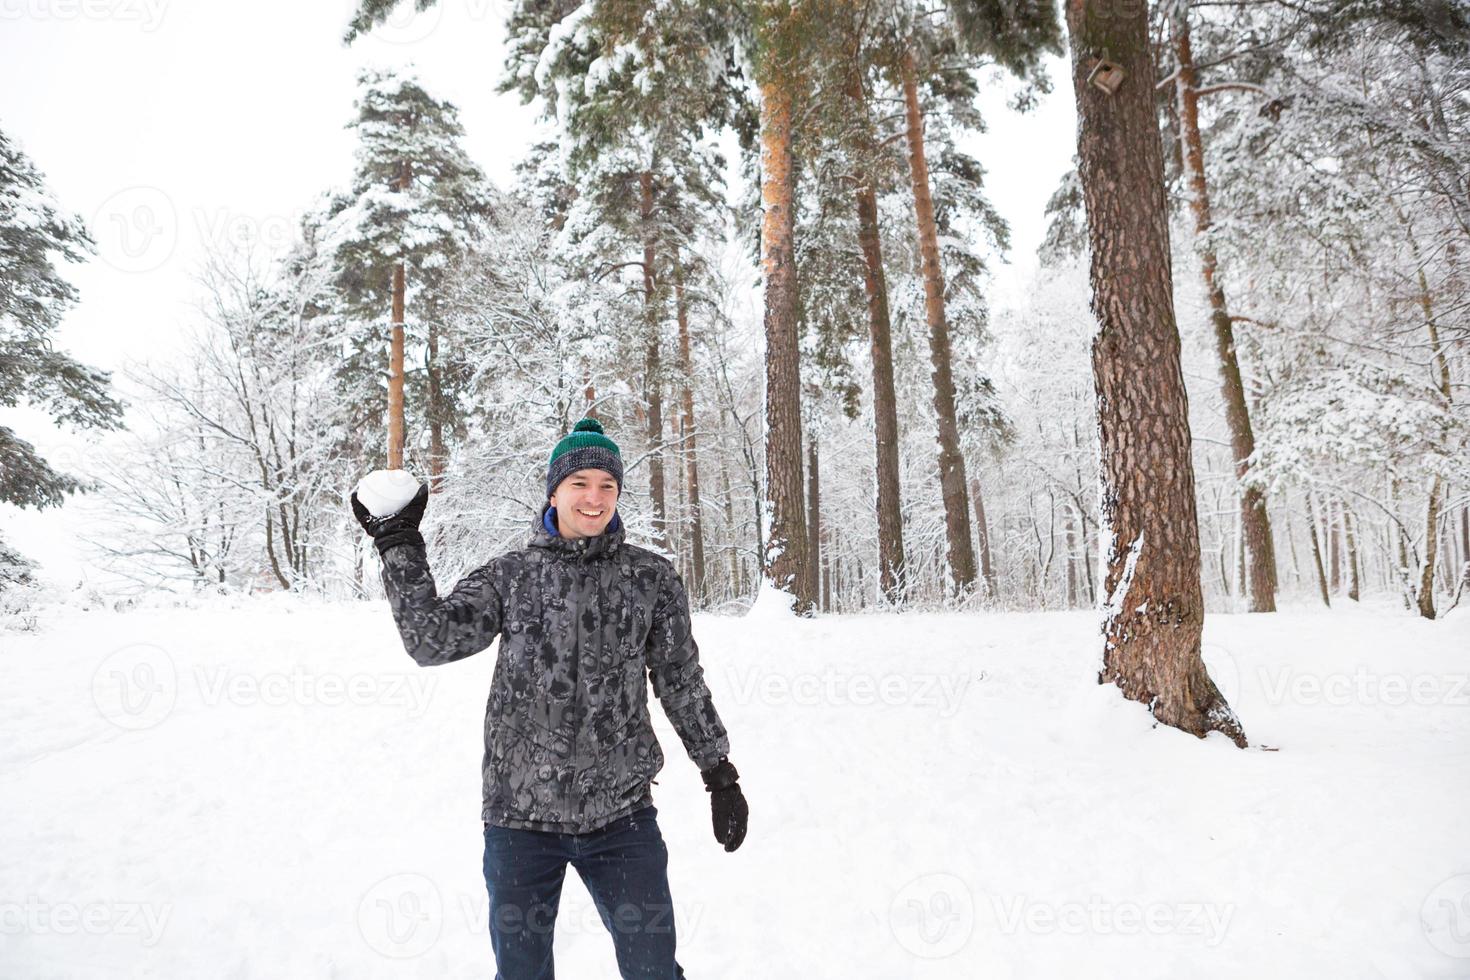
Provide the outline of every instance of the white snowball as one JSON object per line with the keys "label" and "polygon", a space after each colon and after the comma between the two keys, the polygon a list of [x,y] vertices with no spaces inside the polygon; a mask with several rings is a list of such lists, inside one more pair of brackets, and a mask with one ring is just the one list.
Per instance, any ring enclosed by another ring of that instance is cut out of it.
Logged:
{"label": "white snowball", "polygon": [[358,499],[374,517],[386,517],[397,513],[413,499],[420,486],[419,480],[406,470],[375,470],[363,477],[356,490]]}

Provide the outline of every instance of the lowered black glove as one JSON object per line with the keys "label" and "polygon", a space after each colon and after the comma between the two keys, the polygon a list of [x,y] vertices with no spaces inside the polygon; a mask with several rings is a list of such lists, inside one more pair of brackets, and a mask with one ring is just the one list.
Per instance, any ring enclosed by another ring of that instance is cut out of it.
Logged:
{"label": "lowered black glove", "polygon": [[372,538],[381,555],[390,548],[400,544],[425,544],[418,527],[425,511],[429,494],[428,483],[423,483],[414,496],[398,513],[385,517],[374,517],[359,500],[355,491],[350,496],[353,513],[368,535]]}
{"label": "lowered black glove", "polygon": [[743,841],[747,831],[748,805],[738,785],[738,772],[728,760],[722,758],[716,766],[702,774],[706,788],[711,794],[711,800],[714,834],[715,838],[729,852],[735,851]]}

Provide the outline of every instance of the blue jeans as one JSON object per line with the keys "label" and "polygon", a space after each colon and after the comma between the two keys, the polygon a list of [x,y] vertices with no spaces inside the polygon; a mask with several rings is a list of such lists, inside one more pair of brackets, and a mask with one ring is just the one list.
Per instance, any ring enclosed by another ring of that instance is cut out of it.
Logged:
{"label": "blue jeans", "polygon": [[490,901],[490,935],[497,966],[496,980],[554,980],[553,931],[567,863],[578,871],[613,939],[618,966],[623,980],[682,980],[684,974],[675,960],[674,912],[667,877],[667,850],[656,822],[656,808],[650,805],[591,833],[575,835],[487,826],[485,832],[484,872]]}

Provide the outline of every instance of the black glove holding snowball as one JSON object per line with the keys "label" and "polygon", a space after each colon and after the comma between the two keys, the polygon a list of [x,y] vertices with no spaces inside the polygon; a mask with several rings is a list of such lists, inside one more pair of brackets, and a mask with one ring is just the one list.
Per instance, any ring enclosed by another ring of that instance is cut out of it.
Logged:
{"label": "black glove holding snowball", "polygon": [[368,535],[372,537],[380,555],[390,548],[403,544],[425,545],[419,529],[427,504],[429,493],[428,483],[422,483],[411,501],[395,514],[383,517],[374,517],[360,501],[355,490],[351,495],[350,500],[353,513]]}

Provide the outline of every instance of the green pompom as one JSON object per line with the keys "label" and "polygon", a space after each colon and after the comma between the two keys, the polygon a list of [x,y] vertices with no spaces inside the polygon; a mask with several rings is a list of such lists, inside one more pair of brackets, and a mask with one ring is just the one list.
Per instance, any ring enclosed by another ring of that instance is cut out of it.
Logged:
{"label": "green pompom", "polygon": [[594,432],[600,434],[604,433],[604,428],[598,420],[591,418],[585,418],[577,422],[574,428],[573,432]]}

